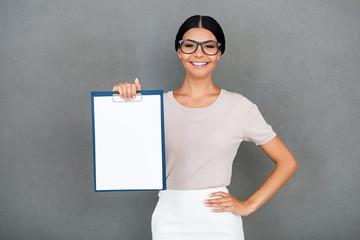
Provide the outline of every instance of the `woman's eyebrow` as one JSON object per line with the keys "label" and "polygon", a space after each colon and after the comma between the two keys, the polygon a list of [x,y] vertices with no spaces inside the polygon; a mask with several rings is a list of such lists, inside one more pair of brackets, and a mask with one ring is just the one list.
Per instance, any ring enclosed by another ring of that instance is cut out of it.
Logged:
{"label": "woman's eyebrow", "polygon": [[[216,40],[209,39],[201,42],[205,42],[210,41],[214,41]],[[185,40],[189,40],[193,41],[198,42],[198,41],[191,39],[183,39]]]}

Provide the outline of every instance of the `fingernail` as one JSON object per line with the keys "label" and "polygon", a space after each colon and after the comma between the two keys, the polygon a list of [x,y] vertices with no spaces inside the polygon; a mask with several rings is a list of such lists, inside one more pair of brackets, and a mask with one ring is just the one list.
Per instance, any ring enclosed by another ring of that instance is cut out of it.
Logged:
{"label": "fingernail", "polygon": [[208,200],[204,200],[204,203],[208,203]]}

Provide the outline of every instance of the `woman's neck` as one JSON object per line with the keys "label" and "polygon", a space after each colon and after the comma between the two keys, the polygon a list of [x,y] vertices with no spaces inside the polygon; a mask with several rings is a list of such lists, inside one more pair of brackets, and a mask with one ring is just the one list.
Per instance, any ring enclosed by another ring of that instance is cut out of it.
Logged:
{"label": "woman's neck", "polygon": [[183,83],[179,89],[172,91],[175,93],[173,94],[181,95],[192,96],[190,97],[198,98],[218,93],[220,90],[213,82],[210,74],[208,77],[202,78],[197,78],[187,75],[186,75]]}

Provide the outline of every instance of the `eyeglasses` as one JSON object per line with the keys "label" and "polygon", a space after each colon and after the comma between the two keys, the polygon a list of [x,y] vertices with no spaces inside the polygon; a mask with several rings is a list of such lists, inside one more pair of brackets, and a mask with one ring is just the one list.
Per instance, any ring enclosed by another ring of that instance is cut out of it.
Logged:
{"label": "eyeglasses", "polygon": [[191,54],[195,52],[197,50],[199,45],[201,45],[201,48],[204,53],[208,55],[215,55],[218,53],[220,46],[221,48],[221,43],[217,42],[211,40],[203,42],[198,42],[191,40],[179,40],[179,45],[182,52],[186,54]]}

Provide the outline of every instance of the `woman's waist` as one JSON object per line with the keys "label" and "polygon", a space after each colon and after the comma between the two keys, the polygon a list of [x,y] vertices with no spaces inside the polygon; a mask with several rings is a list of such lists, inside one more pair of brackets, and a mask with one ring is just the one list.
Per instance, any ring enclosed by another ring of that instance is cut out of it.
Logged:
{"label": "woman's waist", "polygon": [[218,192],[220,191],[228,193],[230,191],[225,187],[218,187],[214,188],[211,188],[195,190],[174,190],[170,189],[164,190],[159,191],[158,195],[161,201],[162,200],[168,201],[172,202],[185,203],[190,203],[202,201],[203,200],[213,198],[208,195],[211,193]]}

